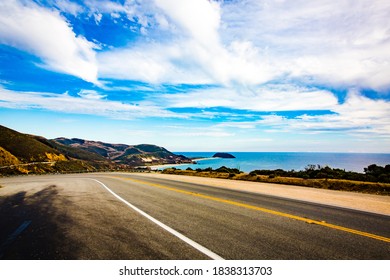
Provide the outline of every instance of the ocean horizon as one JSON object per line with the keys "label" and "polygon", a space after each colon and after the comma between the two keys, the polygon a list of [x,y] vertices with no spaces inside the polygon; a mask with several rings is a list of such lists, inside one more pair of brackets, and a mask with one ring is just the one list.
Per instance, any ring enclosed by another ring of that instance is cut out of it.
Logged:
{"label": "ocean horizon", "polygon": [[168,165],[157,168],[161,170],[173,166],[179,169],[185,169],[189,167],[193,169],[200,168],[202,169],[210,167],[214,169],[224,166],[231,168],[236,168],[244,172],[248,172],[261,169],[272,170],[276,169],[291,170],[303,170],[309,165],[317,165],[343,169],[346,171],[352,171],[362,173],[364,172],[364,168],[372,164],[383,166],[390,164],[390,154],[386,153],[339,153],[317,152],[227,152],[237,157],[232,159],[212,158],[215,152],[174,152],[178,154],[191,158],[204,158],[197,161],[197,164]]}

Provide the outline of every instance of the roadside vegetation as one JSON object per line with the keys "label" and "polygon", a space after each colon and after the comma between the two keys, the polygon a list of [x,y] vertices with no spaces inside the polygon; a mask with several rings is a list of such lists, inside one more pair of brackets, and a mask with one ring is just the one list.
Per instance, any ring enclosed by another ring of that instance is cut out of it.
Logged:
{"label": "roadside vegetation", "polygon": [[13,166],[5,167],[0,167],[0,177],[3,176],[23,175],[34,174],[39,175],[39,174],[62,173],[72,173],[91,172],[98,171],[104,167],[102,166],[94,166],[86,162],[78,160],[72,161],[62,161],[43,163],[38,163],[22,164]]}
{"label": "roadside vegetation", "polygon": [[162,171],[163,174],[170,174],[216,178],[270,183],[291,185],[336,190],[349,191],[385,195],[390,195],[390,164],[384,167],[373,164],[364,169],[364,173],[360,173],[331,168],[327,166],[323,167],[316,165],[308,165],[305,170],[297,171],[285,171],[281,169],[273,170],[255,170],[249,173],[244,173],[237,169],[233,168],[228,168],[224,166],[214,170],[212,168],[198,169],[187,168],[186,170],[182,170],[174,168],[169,168]]}

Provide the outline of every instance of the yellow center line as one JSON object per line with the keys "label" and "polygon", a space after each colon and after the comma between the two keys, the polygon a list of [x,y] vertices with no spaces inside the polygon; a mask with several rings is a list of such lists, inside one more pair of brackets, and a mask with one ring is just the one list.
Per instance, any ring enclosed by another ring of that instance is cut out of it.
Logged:
{"label": "yellow center line", "polygon": [[154,187],[171,191],[178,193],[189,195],[209,200],[223,203],[240,207],[253,210],[275,215],[292,219],[305,222],[310,224],[314,224],[338,230],[355,234],[390,243],[390,238],[385,237],[365,232],[344,227],[328,223],[324,221],[319,221],[286,213],[273,210],[248,204],[225,199],[184,190],[171,187],[155,183],[129,178],[115,176],[112,178],[117,178],[132,181],[141,184]]}

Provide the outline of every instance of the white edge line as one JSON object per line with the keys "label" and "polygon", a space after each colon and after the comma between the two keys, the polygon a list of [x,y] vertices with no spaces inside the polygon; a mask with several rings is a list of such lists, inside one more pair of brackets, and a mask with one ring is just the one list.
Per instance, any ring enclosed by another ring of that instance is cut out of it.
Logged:
{"label": "white edge line", "polygon": [[191,246],[209,257],[214,260],[224,260],[222,257],[213,252],[196,242],[192,240],[180,233],[159,221],[148,214],[144,212],[127,201],[115,193],[103,183],[98,180],[94,179],[90,179],[99,183],[100,184],[109,192],[115,197],[126,205],[145,217],[159,226],[170,233],[177,237]]}

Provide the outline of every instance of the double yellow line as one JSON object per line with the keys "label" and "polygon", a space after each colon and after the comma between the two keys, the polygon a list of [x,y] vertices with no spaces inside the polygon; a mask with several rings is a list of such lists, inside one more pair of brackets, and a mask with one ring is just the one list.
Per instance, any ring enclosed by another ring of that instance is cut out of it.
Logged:
{"label": "double yellow line", "polygon": [[227,204],[262,212],[275,215],[292,219],[305,222],[310,224],[314,224],[350,233],[390,243],[390,238],[385,237],[365,232],[344,227],[328,223],[324,221],[319,221],[286,213],[273,210],[261,207],[251,205],[244,203],[234,201],[211,196],[179,189],[155,183],[152,183],[144,181],[131,178],[120,177],[116,176],[116,178],[132,181],[136,183],[167,190],[182,194],[189,195],[209,200]]}

